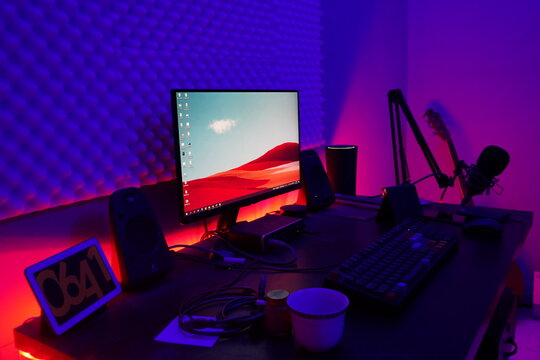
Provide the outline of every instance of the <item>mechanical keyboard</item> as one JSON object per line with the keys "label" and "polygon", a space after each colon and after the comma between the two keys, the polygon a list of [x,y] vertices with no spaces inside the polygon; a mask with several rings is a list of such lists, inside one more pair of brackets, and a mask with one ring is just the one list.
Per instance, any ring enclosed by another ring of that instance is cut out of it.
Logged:
{"label": "mechanical keyboard", "polygon": [[425,277],[429,275],[434,267],[457,245],[458,239],[457,235],[451,231],[427,224],[417,219],[408,219],[393,228],[367,247],[349,258],[329,274],[325,281],[325,286],[338,289],[351,296],[362,295],[374,299],[378,302],[396,306],[400,305]]}

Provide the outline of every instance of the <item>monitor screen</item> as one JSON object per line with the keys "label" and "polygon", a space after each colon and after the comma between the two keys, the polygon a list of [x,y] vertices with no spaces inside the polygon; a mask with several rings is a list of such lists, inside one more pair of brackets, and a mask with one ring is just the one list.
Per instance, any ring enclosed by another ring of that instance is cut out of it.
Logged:
{"label": "monitor screen", "polygon": [[184,90],[172,90],[172,98],[175,140],[175,154],[177,170],[180,212],[180,220],[185,223],[259,201],[300,187],[299,142],[299,108],[297,91]]}

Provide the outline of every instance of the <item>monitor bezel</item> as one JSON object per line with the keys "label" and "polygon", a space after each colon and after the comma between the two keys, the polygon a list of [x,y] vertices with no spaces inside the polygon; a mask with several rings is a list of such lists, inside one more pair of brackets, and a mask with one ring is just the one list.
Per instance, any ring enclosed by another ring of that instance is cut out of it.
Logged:
{"label": "monitor bezel", "polygon": [[176,200],[179,213],[179,221],[185,224],[204,219],[212,216],[219,215],[238,208],[251,205],[264,200],[296,190],[301,189],[302,178],[302,174],[299,168],[299,182],[295,184],[291,184],[278,189],[269,190],[263,193],[256,194],[224,205],[220,207],[188,215],[185,214],[184,209],[180,152],[179,125],[178,113],[176,110],[176,92],[223,92],[232,93],[236,92],[243,93],[274,93],[279,92],[296,93],[297,101],[298,141],[298,159],[300,162],[300,141],[301,137],[300,116],[300,95],[299,90],[282,90],[266,89],[262,90],[236,89],[170,89],[173,119],[174,153],[176,168]]}

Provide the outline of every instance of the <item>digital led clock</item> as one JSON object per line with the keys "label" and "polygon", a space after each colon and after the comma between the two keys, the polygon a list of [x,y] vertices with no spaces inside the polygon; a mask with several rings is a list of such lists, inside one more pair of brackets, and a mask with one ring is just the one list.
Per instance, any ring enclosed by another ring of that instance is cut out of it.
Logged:
{"label": "digital led clock", "polygon": [[25,275],[43,311],[45,317],[54,333],[59,335],[65,332],[97,310],[107,302],[121,292],[120,286],[101,248],[97,239],[89,239],[25,269]]}

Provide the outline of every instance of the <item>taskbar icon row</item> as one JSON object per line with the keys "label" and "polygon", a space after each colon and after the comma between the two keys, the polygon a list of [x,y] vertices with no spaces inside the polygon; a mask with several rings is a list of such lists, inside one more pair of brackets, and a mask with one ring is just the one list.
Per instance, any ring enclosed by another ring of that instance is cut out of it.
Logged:
{"label": "taskbar icon row", "polygon": [[213,205],[202,207],[198,209],[186,212],[185,213],[186,217],[188,215],[191,215],[218,208],[222,206],[222,203],[218,203]]}

